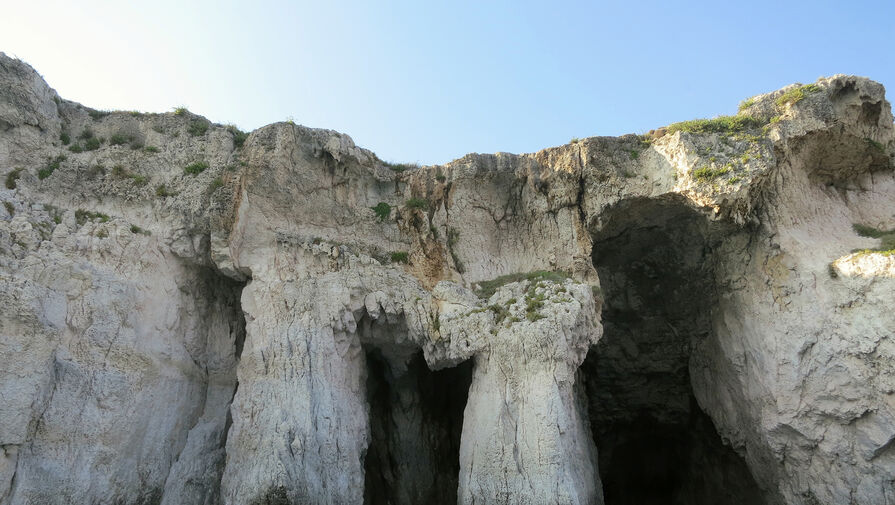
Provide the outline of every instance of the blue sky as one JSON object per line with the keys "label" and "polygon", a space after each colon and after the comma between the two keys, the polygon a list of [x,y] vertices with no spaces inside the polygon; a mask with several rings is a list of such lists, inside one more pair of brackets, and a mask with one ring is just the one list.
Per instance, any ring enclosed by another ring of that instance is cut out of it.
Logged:
{"label": "blue sky", "polygon": [[739,100],[795,82],[807,82],[836,73],[862,74],[895,88],[895,1],[729,2],[489,2],[439,1],[195,2],[156,0],[150,2],[20,1],[4,6],[0,24],[0,50],[31,63],[63,97],[98,108],[163,112],[182,105],[217,122],[231,122],[246,130],[289,118],[303,125],[340,130],[389,161],[443,163],[469,152],[529,152],[568,142],[571,137],[640,133],[674,121],[734,113]]}

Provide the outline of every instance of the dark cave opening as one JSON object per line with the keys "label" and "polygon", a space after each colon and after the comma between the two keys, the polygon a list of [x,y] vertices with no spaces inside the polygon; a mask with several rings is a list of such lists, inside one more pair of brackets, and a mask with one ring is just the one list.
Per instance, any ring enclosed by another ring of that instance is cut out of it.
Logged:
{"label": "dark cave opening", "polygon": [[600,278],[604,300],[602,316],[604,335],[581,367],[588,398],[589,419],[599,454],[599,468],[606,505],[747,505],[764,503],[758,488],[744,461],[733,449],[725,445],[710,420],[694,399],[689,376],[690,346],[711,333],[710,310],[713,298],[710,233],[708,220],[678,200],[643,200],[624,201],[606,214],[605,225],[595,234],[593,260]]}
{"label": "dark cave opening", "polygon": [[472,375],[472,362],[462,363],[456,367],[435,371],[429,369],[421,352],[417,352],[405,361],[374,347],[367,347],[367,397],[370,408],[370,421],[371,439],[365,459],[365,482],[364,503],[370,505],[390,504],[397,505],[424,503],[438,505],[456,504],[459,472],[459,455],[463,416]]}

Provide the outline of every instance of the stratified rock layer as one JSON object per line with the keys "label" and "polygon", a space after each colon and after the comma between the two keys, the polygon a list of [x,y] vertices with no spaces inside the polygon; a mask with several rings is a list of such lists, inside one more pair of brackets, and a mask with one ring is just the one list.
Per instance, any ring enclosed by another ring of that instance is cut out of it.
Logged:
{"label": "stratified rock layer", "polygon": [[0,335],[0,504],[533,503],[621,505],[627,503],[886,504],[895,501],[895,361],[891,230],[895,229],[894,123],[882,86],[864,78],[838,76],[752,98],[733,122],[668,127],[647,135],[589,139],[527,155],[470,155],[445,165],[396,170],[340,133],[278,123],[244,136],[186,111],[164,114],[95,111],[62,99],[26,63],[0,56]]}

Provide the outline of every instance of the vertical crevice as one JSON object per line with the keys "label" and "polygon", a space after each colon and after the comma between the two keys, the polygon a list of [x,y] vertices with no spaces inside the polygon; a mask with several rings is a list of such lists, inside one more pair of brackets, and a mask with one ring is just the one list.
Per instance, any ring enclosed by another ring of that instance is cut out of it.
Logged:
{"label": "vertical crevice", "polygon": [[464,410],[471,378],[471,363],[464,363],[456,367],[437,371],[430,371],[421,353],[417,352],[404,364],[385,357],[379,348],[367,348],[367,396],[370,408],[371,441],[365,459],[365,490],[364,503],[369,505],[390,504],[456,504],[459,469],[459,452]]}
{"label": "vertical crevice", "polygon": [[245,283],[224,276],[214,271],[202,272],[196,292],[207,299],[199,302],[207,328],[206,344],[203,358],[206,374],[206,381],[202,409],[187,434],[186,441],[171,466],[164,484],[164,493],[160,489],[155,503],[166,505],[201,505],[220,502],[221,483],[226,459],[226,442],[232,422],[230,407],[238,387],[236,370],[246,337],[246,323],[241,304],[241,296]]}

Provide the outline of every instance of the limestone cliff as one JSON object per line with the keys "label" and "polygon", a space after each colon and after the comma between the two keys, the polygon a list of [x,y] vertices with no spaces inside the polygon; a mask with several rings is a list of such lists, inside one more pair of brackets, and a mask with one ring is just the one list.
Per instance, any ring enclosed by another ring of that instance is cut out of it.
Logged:
{"label": "limestone cliff", "polygon": [[231,504],[342,503],[581,504],[886,504],[895,502],[895,260],[895,129],[883,86],[863,78],[841,75],[751,98],[736,116],[677,124],[642,135],[588,139],[526,155],[470,155],[442,166],[409,167],[388,165],[343,134],[280,122],[246,134],[183,110],[165,114],[97,111],[63,99],[28,65],[0,55],[0,364],[0,504]]}

